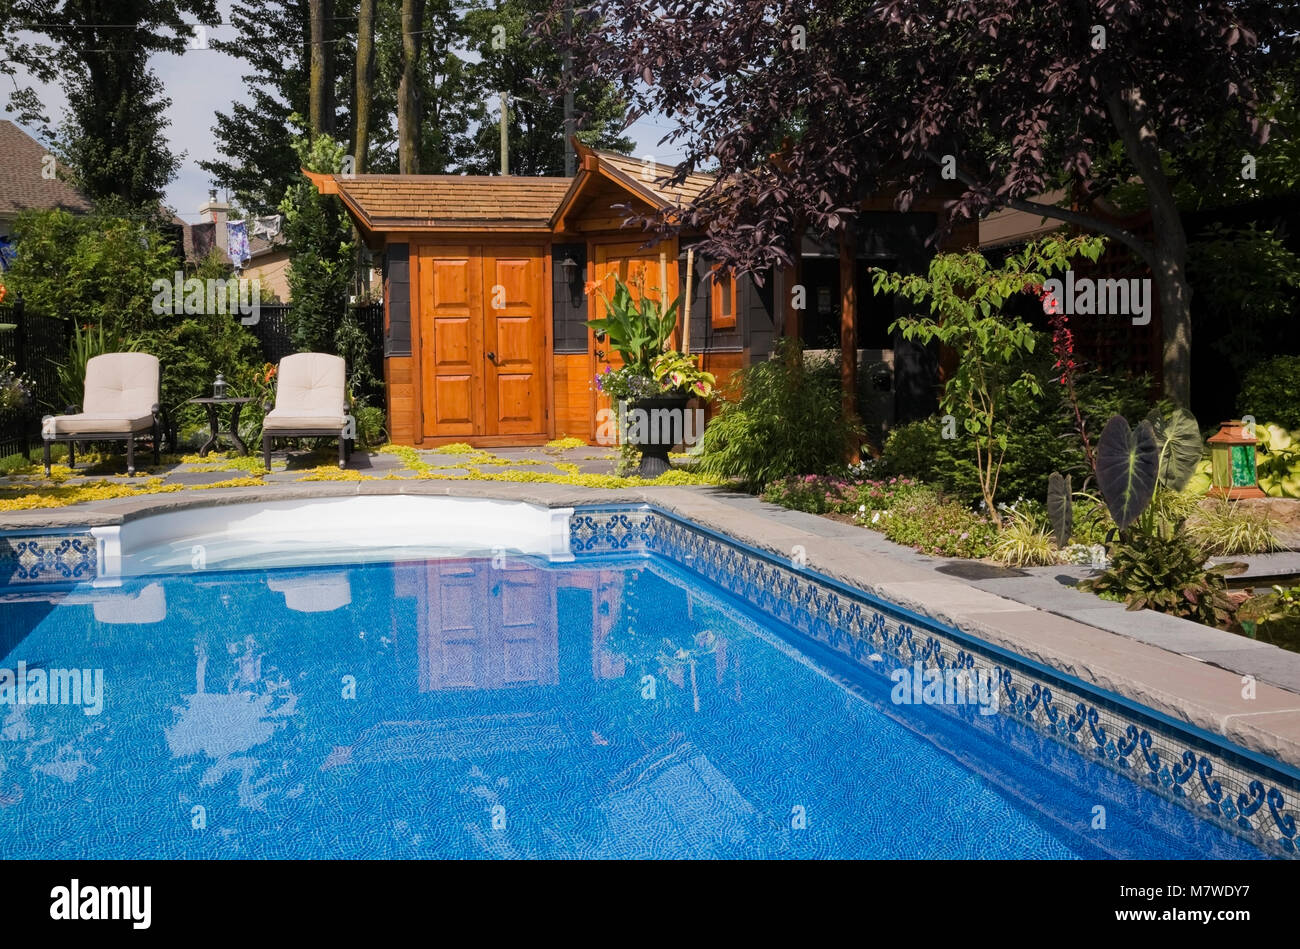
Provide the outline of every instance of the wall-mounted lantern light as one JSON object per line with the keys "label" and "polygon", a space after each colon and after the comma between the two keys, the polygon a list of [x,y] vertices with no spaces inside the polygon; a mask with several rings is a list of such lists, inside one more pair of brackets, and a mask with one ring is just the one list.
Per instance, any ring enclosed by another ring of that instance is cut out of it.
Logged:
{"label": "wall-mounted lantern light", "polygon": [[581,307],[583,303],[582,267],[570,256],[566,256],[559,264],[569,289],[571,304],[575,309]]}
{"label": "wall-mounted lantern light", "polygon": [[1221,423],[1220,431],[1207,440],[1211,453],[1212,481],[1211,494],[1233,500],[1244,498],[1261,498],[1267,496],[1257,485],[1256,460],[1256,447],[1258,440],[1251,434],[1246,424],[1240,420],[1232,420]]}

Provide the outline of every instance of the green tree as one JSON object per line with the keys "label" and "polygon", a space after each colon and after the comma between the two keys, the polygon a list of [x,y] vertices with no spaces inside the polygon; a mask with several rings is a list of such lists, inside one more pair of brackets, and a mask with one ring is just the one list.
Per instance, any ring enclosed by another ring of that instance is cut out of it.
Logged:
{"label": "green tree", "polygon": [[1003,316],[1002,307],[1013,295],[1042,285],[1052,274],[1066,270],[1074,257],[1081,255],[1095,262],[1102,250],[1103,240],[1094,237],[1054,238],[1030,244],[995,269],[980,252],[936,254],[926,275],[874,271],[874,292],[896,293],[910,302],[929,304],[930,315],[901,317],[890,326],[890,333],[900,329],[905,340],[927,343],[936,341],[962,354],[956,370],[947,381],[941,399],[941,410],[960,420],[971,438],[982,496],[991,519],[1001,524],[996,502],[1000,472],[1009,444],[1009,427],[1014,421],[1007,409],[1014,399],[1042,395],[1038,379],[1028,369],[1011,378],[1001,369],[1035,350],[1036,336],[1031,326],[1021,318]]}
{"label": "green tree", "polygon": [[300,179],[298,158],[293,146],[294,134],[289,116],[308,113],[308,77],[306,37],[309,20],[306,0],[248,0],[233,7],[231,19],[238,32],[238,39],[215,41],[214,48],[243,60],[250,70],[242,77],[250,103],[235,103],[228,113],[218,112],[212,131],[224,157],[198,163],[218,186],[232,191],[239,203],[257,214],[273,213],[287,190]]}
{"label": "green tree", "polygon": [[[547,0],[506,0],[495,6],[470,9],[464,19],[470,45],[482,56],[474,68],[482,94],[487,98],[486,121],[481,123],[476,134],[476,156],[469,169],[479,173],[493,173],[500,168],[499,107],[496,97],[502,91],[508,92],[509,171],[515,175],[562,175],[564,170],[564,121],[563,98],[553,93],[563,80],[563,57],[553,43],[533,41],[532,24],[552,6]],[[635,143],[620,134],[626,115],[626,104],[609,82],[586,80],[575,88],[575,109],[579,116],[577,138],[592,147],[628,153]]]}
{"label": "green tree", "polygon": [[156,207],[179,166],[180,156],[173,153],[165,135],[168,100],[157,93],[157,78],[148,67],[149,57],[158,52],[183,53],[195,38],[194,23],[216,26],[222,21],[213,0],[68,0],[56,5],[44,0],[11,0],[0,14],[0,21],[22,22],[32,33],[49,38],[47,75],[57,74],[69,99],[67,116],[56,141],[77,185],[95,201],[110,201],[123,208]]}
{"label": "green tree", "polygon": [[[335,352],[336,348],[335,334],[346,316],[347,300],[354,270],[355,248],[351,224],[338,198],[332,195],[321,195],[309,181],[302,180],[290,187],[280,205],[285,221],[284,233],[290,249],[290,269],[288,278],[291,300],[290,322],[294,343],[299,351]],[[339,173],[347,147],[328,136],[303,136],[294,143],[302,167],[315,172]]]}

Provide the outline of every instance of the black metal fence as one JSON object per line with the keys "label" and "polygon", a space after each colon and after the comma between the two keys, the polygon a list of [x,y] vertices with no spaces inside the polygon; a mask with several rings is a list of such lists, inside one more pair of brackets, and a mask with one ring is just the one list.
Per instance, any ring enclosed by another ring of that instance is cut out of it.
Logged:
{"label": "black metal fence", "polygon": [[[260,304],[258,322],[249,327],[259,341],[266,362],[278,363],[280,359],[298,351],[292,339],[289,304]],[[354,312],[368,340],[369,367],[374,378],[381,383],[384,377],[383,366],[384,342],[384,309],[382,303],[352,307]]]}
{"label": "black metal fence", "polygon": [[11,303],[0,304],[0,357],[16,365],[17,372],[34,382],[32,403],[22,412],[0,417],[0,457],[28,452],[31,445],[39,439],[41,416],[63,409],[53,404],[56,399],[58,368],[67,358],[71,329],[70,320],[27,312],[20,296]]}

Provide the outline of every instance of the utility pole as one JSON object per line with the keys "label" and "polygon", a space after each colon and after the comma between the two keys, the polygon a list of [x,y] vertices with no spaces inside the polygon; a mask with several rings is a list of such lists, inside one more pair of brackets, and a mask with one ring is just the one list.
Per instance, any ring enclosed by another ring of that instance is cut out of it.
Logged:
{"label": "utility pole", "polygon": [[508,141],[508,92],[502,91],[500,95],[500,148],[501,176],[509,176]]}
{"label": "utility pole", "polygon": [[[572,52],[567,45],[563,61],[564,97],[564,173],[566,177],[573,177],[575,173],[576,158],[572,140],[576,132],[574,95],[572,87]],[[572,39],[573,4],[571,0],[566,5],[564,16],[566,43]]]}

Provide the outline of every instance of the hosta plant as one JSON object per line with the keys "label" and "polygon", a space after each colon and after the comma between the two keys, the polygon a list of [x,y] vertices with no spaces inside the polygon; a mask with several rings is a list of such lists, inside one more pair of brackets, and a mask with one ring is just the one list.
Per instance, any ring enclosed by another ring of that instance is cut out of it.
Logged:
{"label": "hosta plant", "polygon": [[1244,568],[1239,564],[1224,564],[1206,567],[1207,553],[1176,523],[1161,520],[1152,531],[1131,531],[1110,547],[1110,566],[1098,576],[1081,582],[1079,587],[1110,599],[1124,602],[1129,610],[1149,609],[1224,628],[1231,624],[1235,605],[1226,592],[1226,576]]}

